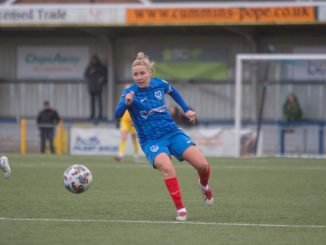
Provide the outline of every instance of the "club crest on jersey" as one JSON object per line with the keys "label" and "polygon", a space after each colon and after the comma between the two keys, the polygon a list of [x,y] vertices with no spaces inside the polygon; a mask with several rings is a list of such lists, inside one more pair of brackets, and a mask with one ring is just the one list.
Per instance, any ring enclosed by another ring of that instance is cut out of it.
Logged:
{"label": "club crest on jersey", "polygon": [[157,145],[154,145],[150,146],[150,151],[155,152],[157,152],[159,148],[159,146]]}
{"label": "club crest on jersey", "polygon": [[157,99],[161,100],[162,99],[162,95],[161,91],[155,91],[155,93],[154,94]]}

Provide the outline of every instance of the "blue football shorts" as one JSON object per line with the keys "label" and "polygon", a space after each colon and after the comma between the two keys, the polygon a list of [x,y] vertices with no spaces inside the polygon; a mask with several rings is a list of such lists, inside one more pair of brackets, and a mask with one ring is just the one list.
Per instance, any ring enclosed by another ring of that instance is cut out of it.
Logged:
{"label": "blue football shorts", "polygon": [[180,161],[182,161],[182,155],[187,148],[192,145],[195,145],[195,142],[187,135],[182,131],[178,129],[178,130],[166,135],[158,140],[156,140],[148,141],[142,148],[144,152],[146,157],[149,161],[153,168],[154,167],[154,161],[157,155],[161,153],[166,153],[169,157],[173,156],[179,160]]}

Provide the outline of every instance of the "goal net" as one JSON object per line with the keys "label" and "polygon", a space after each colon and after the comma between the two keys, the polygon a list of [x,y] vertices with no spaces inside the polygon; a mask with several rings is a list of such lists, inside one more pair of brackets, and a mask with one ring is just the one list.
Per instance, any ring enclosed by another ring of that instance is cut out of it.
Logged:
{"label": "goal net", "polygon": [[[236,58],[236,73],[235,96],[235,149],[237,156],[254,155],[307,155],[320,156],[324,154],[325,150],[325,146],[324,142],[325,134],[326,102],[326,54],[238,54]],[[295,95],[299,102],[302,112],[302,119],[298,121],[286,121],[283,112],[283,106],[289,94]]]}

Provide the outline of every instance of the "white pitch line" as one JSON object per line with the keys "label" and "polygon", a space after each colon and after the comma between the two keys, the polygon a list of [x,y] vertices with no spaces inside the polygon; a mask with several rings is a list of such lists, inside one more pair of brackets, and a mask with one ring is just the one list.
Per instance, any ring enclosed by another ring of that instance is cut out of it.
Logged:
{"label": "white pitch line", "polygon": [[[263,170],[261,171],[268,170],[272,170],[279,171],[288,170],[321,171],[326,171],[326,166],[324,167],[294,167],[278,166],[272,167],[274,166],[225,166],[217,167],[213,165],[211,165],[211,169],[224,170]],[[100,165],[88,166],[91,167],[96,167],[108,169],[116,169],[137,168],[151,168],[149,164],[142,164],[148,162],[139,162],[140,164],[134,163],[136,164],[130,164],[126,165],[120,164],[104,165]],[[33,164],[25,164],[23,165],[18,165],[14,167],[17,168],[45,168],[43,167],[49,168],[47,167],[54,168],[64,168],[64,166],[58,165],[54,165],[50,166],[45,164],[41,165]],[[188,164],[182,165],[178,164],[180,165],[176,165],[177,168],[182,169],[192,169]]]}
{"label": "white pitch line", "polygon": [[212,222],[202,222],[186,221],[182,222],[174,221],[158,221],[136,220],[105,220],[101,219],[97,220],[93,219],[61,219],[39,218],[22,218],[4,217],[0,217],[0,221],[11,221],[34,222],[60,222],[83,223],[119,223],[142,224],[174,224],[193,225],[226,226],[237,226],[256,227],[279,228],[326,228],[326,225],[307,225],[275,224],[266,224],[234,223]]}

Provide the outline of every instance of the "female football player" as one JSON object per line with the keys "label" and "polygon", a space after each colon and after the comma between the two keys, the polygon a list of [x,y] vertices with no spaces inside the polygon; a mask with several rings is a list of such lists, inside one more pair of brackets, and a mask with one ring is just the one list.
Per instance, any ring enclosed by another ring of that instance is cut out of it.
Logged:
{"label": "female football player", "polygon": [[115,117],[119,118],[128,110],[135,126],[140,144],[146,156],[153,168],[158,169],[163,175],[165,184],[176,208],[177,212],[176,220],[183,221],[187,219],[187,211],[183,203],[180,189],[176,175],[175,169],[171,160],[172,155],[179,160],[185,160],[197,170],[199,178],[199,186],[202,192],[206,205],[212,205],[214,200],[211,189],[208,185],[208,181],[210,176],[210,165],[190,137],[185,134],[180,128],[178,128],[171,117],[165,104],[164,94],[169,94],[181,107],[190,121],[194,122],[196,118],[196,113],[190,109],[176,89],[165,81],[158,78],[152,77],[154,64],[143,52],[139,52],[131,67],[134,84],[123,91],[120,101],[115,109]]}

